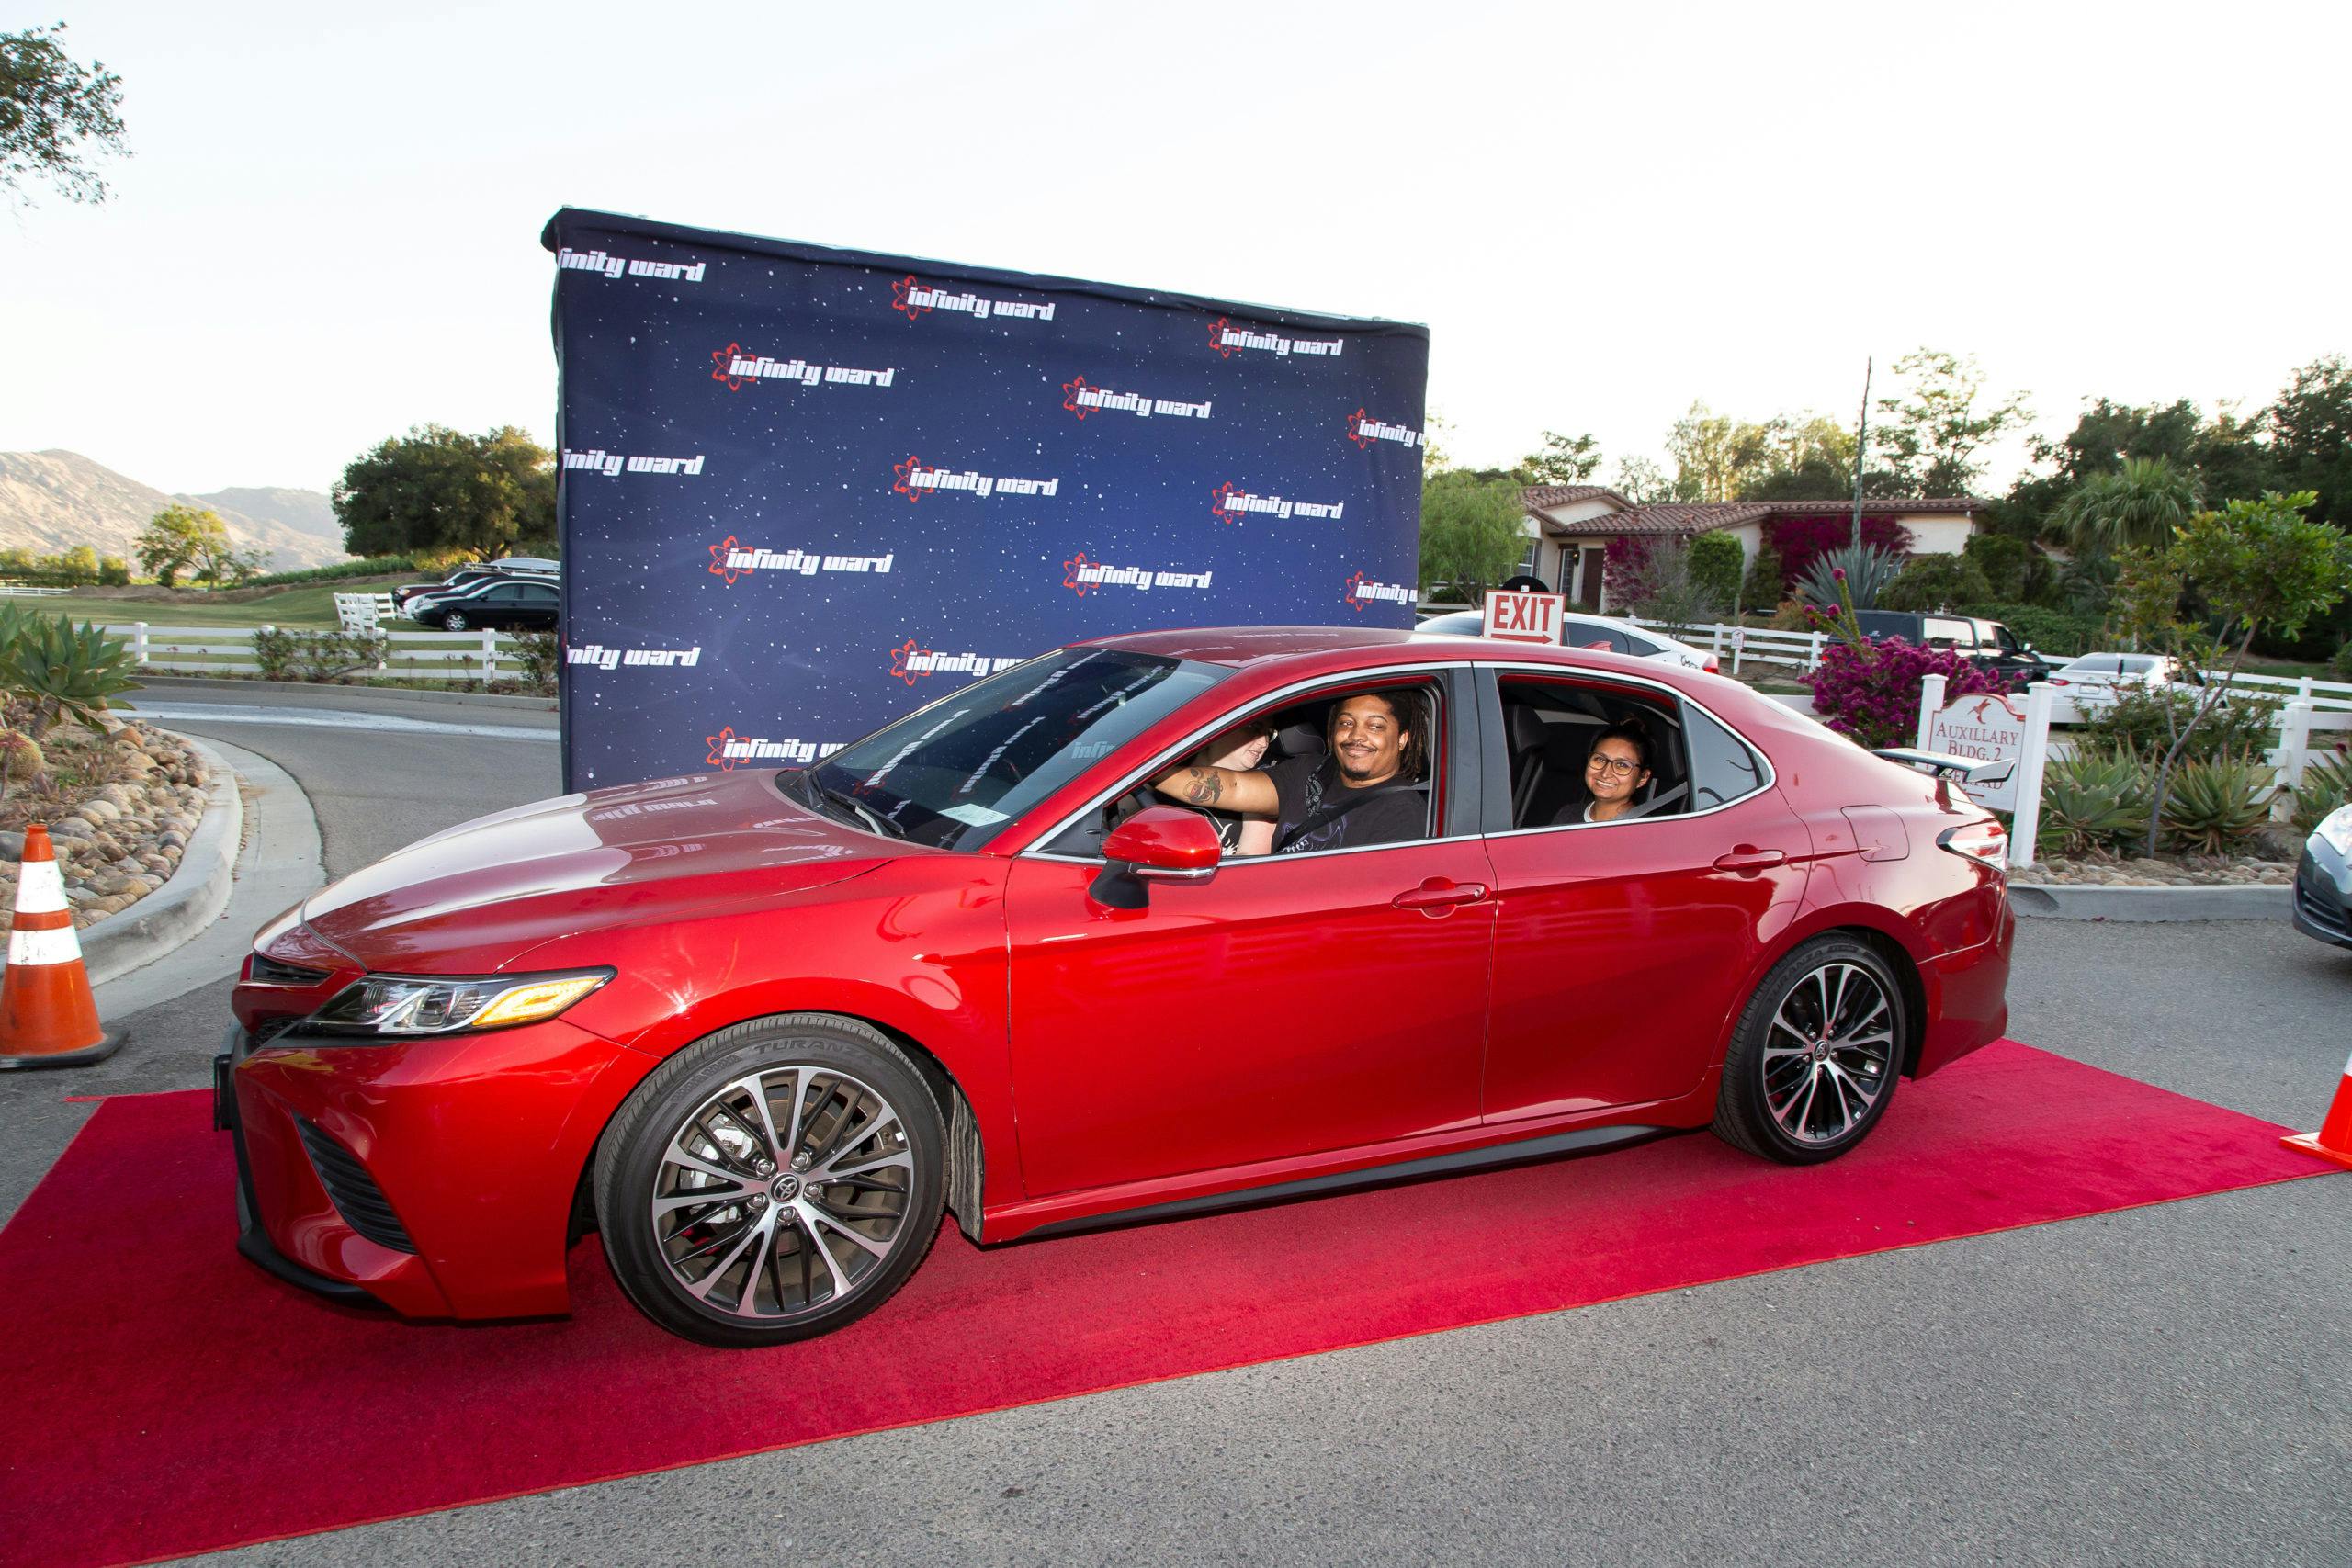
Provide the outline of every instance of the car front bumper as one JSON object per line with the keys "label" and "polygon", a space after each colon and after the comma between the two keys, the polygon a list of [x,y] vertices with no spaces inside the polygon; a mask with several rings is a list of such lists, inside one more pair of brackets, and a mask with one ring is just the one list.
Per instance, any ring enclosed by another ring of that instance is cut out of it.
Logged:
{"label": "car front bumper", "polygon": [[2352,863],[2315,832],[2307,841],[2300,861],[2292,892],[2292,920],[2297,929],[2319,941],[2352,949]]}
{"label": "car front bumper", "polygon": [[654,1062],[560,1021],[486,1034],[376,1043],[289,1031],[257,1045],[243,1028],[232,1025],[215,1064],[215,1120],[234,1140],[239,1186],[240,1252],[281,1279],[340,1300],[379,1302],[408,1316],[475,1318],[558,1314],[570,1307],[564,1258],[576,1196],[597,1137],[615,1108]]}

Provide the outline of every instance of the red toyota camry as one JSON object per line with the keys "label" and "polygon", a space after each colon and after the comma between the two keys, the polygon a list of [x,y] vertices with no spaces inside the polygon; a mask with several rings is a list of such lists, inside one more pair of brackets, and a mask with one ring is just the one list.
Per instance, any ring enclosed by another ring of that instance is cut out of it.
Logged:
{"label": "red toyota camry", "polygon": [[807,769],[725,771],[567,796],[456,827],[340,881],[263,930],[240,983],[217,1098],[238,1154],[243,1252],[285,1279],[420,1316],[492,1317],[566,1311],[566,1247],[593,1228],[632,1300],[666,1328],[714,1345],[759,1345],[823,1333],[878,1306],[918,1266],[945,1210],[978,1242],[1472,1167],[1705,1125],[1755,1155],[1802,1164],[1851,1149],[1886,1111],[1901,1076],[1928,1074],[2001,1033],[2011,941],[2000,824],[1951,781],[1876,757],[1729,680],[1609,654],[1364,630],[1267,628],[1144,634],[1065,649],[965,687]]}

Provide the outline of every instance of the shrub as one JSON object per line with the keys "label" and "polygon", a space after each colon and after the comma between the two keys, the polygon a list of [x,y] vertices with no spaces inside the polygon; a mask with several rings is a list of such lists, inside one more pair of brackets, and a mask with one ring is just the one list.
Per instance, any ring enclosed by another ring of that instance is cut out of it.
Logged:
{"label": "shrub", "polygon": [[1945,676],[1947,700],[1981,693],[2001,693],[2007,684],[1999,677],[1975,667],[1955,650],[1918,648],[1899,639],[1878,641],[1865,638],[1859,647],[1839,640],[1829,644],[1812,680],[1814,708],[1824,723],[1869,749],[1905,744],[1916,738],[1923,680],[1931,673]]}
{"label": "shrub", "polygon": [[359,558],[323,567],[257,576],[250,579],[244,585],[251,587],[294,585],[358,577],[418,570],[413,558],[405,555]]}
{"label": "shrub", "polygon": [[561,655],[559,637],[553,632],[519,632],[513,634],[524,686],[532,691],[551,695],[557,689]]}
{"label": "shrub", "polygon": [[127,586],[130,580],[130,566],[122,558],[107,556],[101,558],[97,581],[101,586]]}
{"label": "shrub", "polygon": [[1961,614],[1999,621],[2041,652],[2062,658],[2098,650],[2105,640],[2102,620],[2094,615],[2082,615],[2024,603],[1987,602],[1963,604]]}
{"label": "shrub", "polygon": [[[2160,761],[2171,745],[2178,727],[2186,726],[2196,706],[2196,698],[2182,691],[2127,687],[2086,726],[2086,740],[2092,745],[2126,750],[2151,763]],[[2278,700],[2243,693],[2217,705],[2192,734],[2181,761],[2214,762],[2260,758],[2270,748],[2278,722]],[[2165,711],[2169,705],[2173,717],[2169,725]]]}
{"label": "shrub", "polygon": [[2223,854],[2260,834],[2269,819],[2274,774],[2266,763],[2251,761],[2226,760],[2182,763],[2174,771],[2162,811],[2164,834],[2177,847],[2211,855]]}
{"label": "shrub", "polygon": [[1740,586],[1739,599],[1742,605],[1749,611],[1762,612],[1765,607],[1780,604],[1786,592],[1781,555],[1770,543],[1761,543]]}
{"label": "shrub", "polygon": [[1695,585],[1710,599],[1722,606],[1725,614],[1739,597],[1746,560],[1738,539],[1727,532],[1718,531],[1698,535],[1690,543],[1689,553],[1689,572]]}
{"label": "shrub", "polygon": [[1897,576],[1880,597],[1881,607],[1908,611],[1944,610],[1991,595],[1991,587],[1980,567],[1963,556],[1936,555],[1916,557],[1903,565]]}
{"label": "shrub", "polygon": [[2324,757],[2314,756],[2307,761],[2301,779],[2292,791],[2293,808],[2291,821],[2297,836],[2307,837],[2315,830],[2320,820],[2338,808],[2352,804],[2352,756],[2342,750]]}
{"label": "shrub", "polygon": [[390,643],[384,635],[338,631],[294,632],[266,626],[255,631],[252,643],[263,679],[324,682],[360,669],[371,669],[383,661]]}
{"label": "shrub", "polygon": [[137,684],[127,672],[130,661],[125,640],[107,637],[95,624],[74,625],[46,614],[13,613],[0,620],[0,685],[29,713],[25,730],[36,742],[62,717],[71,717],[96,729],[106,730],[111,697]]}
{"label": "shrub", "polygon": [[1983,574],[1986,583],[1985,592],[1965,597],[2021,601],[2030,598],[2034,577],[2048,575],[2043,557],[2024,540],[2009,536],[1987,533],[1972,536],[1963,546],[1962,558]]}
{"label": "shrub", "polygon": [[2145,837],[2154,781],[2147,764],[2129,752],[2084,745],[2066,756],[2051,758],[2046,767],[2036,848],[2039,854],[2079,854],[2089,851],[2123,848]]}
{"label": "shrub", "polygon": [[2332,676],[2336,680],[2352,682],[2352,640],[2348,640],[2337,649],[2329,661],[2328,668]]}
{"label": "shrub", "polygon": [[1840,583],[1856,611],[1880,608],[1903,563],[1892,553],[1867,545],[1858,548],[1840,548],[1818,554],[1797,584],[1802,598],[1826,608],[1840,603]]}
{"label": "shrub", "polygon": [[[1782,517],[1767,525],[1764,537],[1781,558],[1782,590],[1794,586],[1818,556],[1829,550],[1850,547],[1853,537],[1852,518],[1848,513]],[[1908,553],[1914,541],[1910,533],[1889,516],[1865,514],[1861,520],[1860,543],[1900,557]]]}

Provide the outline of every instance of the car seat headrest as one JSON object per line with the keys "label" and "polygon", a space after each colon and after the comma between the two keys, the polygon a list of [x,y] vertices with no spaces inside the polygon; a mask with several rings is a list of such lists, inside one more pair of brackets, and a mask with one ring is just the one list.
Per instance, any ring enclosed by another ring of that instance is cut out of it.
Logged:
{"label": "car seat headrest", "polygon": [[1275,735],[1274,745],[1283,756],[1292,758],[1321,754],[1329,749],[1322,728],[1313,721],[1300,721],[1284,727]]}
{"label": "car seat headrest", "polygon": [[1532,705],[1521,703],[1508,709],[1508,724],[1510,751],[1515,755],[1534,751],[1546,744],[1546,726],[1539,711]]}

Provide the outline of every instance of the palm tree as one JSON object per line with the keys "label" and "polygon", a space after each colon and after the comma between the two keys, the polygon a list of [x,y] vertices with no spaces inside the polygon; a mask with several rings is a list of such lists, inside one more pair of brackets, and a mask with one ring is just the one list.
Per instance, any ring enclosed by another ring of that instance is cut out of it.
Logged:
{"label": "palm tree", "polygon": [[2050,516],[2050,530],[2063,535],[2075,551],[2109,556],[2125,546],[2163,547],[2170,542],[2176,529],[2187,524],[2199,503],[2192,477],[2175,469],[2165,457],[2126,458],[2120,469],[2091,476],[2067,494]]}

